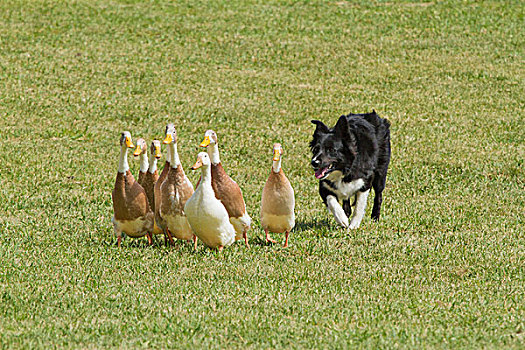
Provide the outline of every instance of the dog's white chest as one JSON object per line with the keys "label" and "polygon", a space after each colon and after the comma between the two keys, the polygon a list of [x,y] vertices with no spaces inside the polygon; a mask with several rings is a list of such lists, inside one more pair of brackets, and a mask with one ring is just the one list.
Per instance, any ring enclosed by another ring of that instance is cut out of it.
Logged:
{"label": "dog's white chest", "polygon": [[330,174],[327,178],[331,183],[324,182],[324,186],[336,193],[337,197],[341,199],[347,199],[358,191],[362,188],[364,184],[364,180],[360,178],[349,182],[344,182],[342,174],[340,171],[335,171]]}

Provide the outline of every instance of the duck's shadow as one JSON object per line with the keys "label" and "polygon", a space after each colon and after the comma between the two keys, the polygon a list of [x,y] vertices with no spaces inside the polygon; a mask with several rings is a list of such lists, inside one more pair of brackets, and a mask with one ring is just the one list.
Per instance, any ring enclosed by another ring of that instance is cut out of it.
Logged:
{"label": "duck's shadow", "polygon": [[[280,243],[273,243],[266,241],[265,237],[255,236],[249,241],[250,245],[257,246],[261,246],[266,247],[276,245]],[[276,238],[274,237],[273,237],[274,239]]]}
{"label": "duck's shadow", "polygon": [[[328,219],[324,218],[325,219],[314,219],[307,221],[301,221],[297,222],[291,233],[291,237],[295,233],[307,231],[316,231],[314,232],[334,230],[340,228]],[[271,237],[277,241],[277,243],[273,243],[266,241],[263,233],[263,236],[255,236],[250,240],[250,244],[256,246],[272,246],[282,244],[284,241],[284,234],[271,234]],[[282,242],[279,240],[282,239]]]}

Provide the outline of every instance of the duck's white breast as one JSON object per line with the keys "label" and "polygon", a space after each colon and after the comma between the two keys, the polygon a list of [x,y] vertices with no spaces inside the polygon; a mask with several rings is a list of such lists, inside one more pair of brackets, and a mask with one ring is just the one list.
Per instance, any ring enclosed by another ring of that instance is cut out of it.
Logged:
{"label": "duck's white breast", "polygon": [[147,221],[143,216],[134,220],[121,220],[113,219],[113,223],[116,225],[117,229],[123,232],[127,235],[135,238],[144,236],[146,233]]}
{"label": "duck's white breast", "polygon": [[231,244],[235,238],[235,230],[229,221],[228,214],[221,202],[212,195],[204,195],[210,193],[203,193],[202,189],[199,187],[192,197],[186,202],[185,211],[189,222],[196,235],[208,246],[214,248],[221,245],[224,246]]}
{"label": "duck's white breast", "polygon": [[189,240],[193,238],[193,233],[186,216],[178,215],[165,215],[164,218],[167,223],[167,227],[174,236],[178,239],[185,240]]}
{"label": "duck's white breast", "polygon": [[282,233],[286,231],[290,231],[295,225],[295,217],[294,212],[288,215],[275,215],[262,212],[261,217],[261,224],[263,228],[267,229],[272,232],[277,233]]}

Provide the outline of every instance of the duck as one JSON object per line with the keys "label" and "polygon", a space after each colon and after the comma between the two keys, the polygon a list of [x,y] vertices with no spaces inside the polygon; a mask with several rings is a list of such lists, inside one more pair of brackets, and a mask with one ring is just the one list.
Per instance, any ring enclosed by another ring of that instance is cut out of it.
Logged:
{"label": "duck", "polygon": [[242,192],[238,184],[226,174],[221,162],[218,147],[218,140],[216,132],[212,130],[207,130],[204,136],[204,140],[201,142],[200,147],[206,147],[211,163],[211,185],[214,191],[216,198],[221,201],[228,213],[230,222],[236,230],[236,240],[243,238],[247,248],[250,247],[248,241],[247,232],[250,228],[251,224],[251,218],[246,211],[246,207]]}
{"label": "duck", "polygon": [[193,232],[187,220],[184,207],[187,201],[194,193],[194,189],[192,184],[185,174],[181,164],[177,150],[177,134],[175,128],[168,129],[163,143],[168,145],[170,150],[169,169],[165,179],[160,187],[160,200],[159,215],[164,222],[161,225],[171,244],[174,244],[173,237],[181,240],[196,241],[196,237]]}
{"label": "duck", "polygon": [[[133,154],[135,158],[139,157],[140,163],[138,178],[138,182],[142,187],[147,172],[149,167],[149,161],[147,151],[147,145],[146,141],[142,138],[138,138],[136,141],[136,148]],[[151,202],[150,205],[151,207]]]}
{"label": "duck", "polygon": [[194,170],[202,168],[202,175],[196,190],[186,203],[184,208],[188,221],[196,236],[207,246],[221,252],[225,246],[228,246],[235,242],[236,236],[236,231],[230,220],[228,212],[222,202],[216,198],[215,192],[212,186],[213,179],[211,170],[212,164],[209,155],[205,152],[200,152],[195,163],[190,169]]}
{"label": "duck", "polygon": [[[166,223],[164,219],[160,215],[160,209],[161,195],[160,188],[162,184],[165,180],[169,171],[170,167],[169,161],[171,158],[171,154],[170,149],[171,148],[167,147],[166,152],[166,160],[163,169],[156,182],[154,188],[154,203],[155,225],[161,230],[164,235],[165,244],[167,245],[168,241],[166,230]],[[175,126],[172,122],[166,125],[164,134],[166,135],[169,130],[175,130]]]}
{"label": "duck", "polygon": [[277,242],[270,237],[269,232],[276,233],[281,233],[285,232],[286,235],[285,240],[284,247],[288,247],[289,234],[295,225],[295,213],[294,215],[295,202],[294,191],[288,179],[284,173],[281,166],[281,157],[283,153],[283,149],[280,143],[273,144],[273,161],[271,171],[263,189],[260,214],[261,224],[265,232],[267,242],[274,243]]}
{"label": "duck", "polygon": [[[150,145],[150,153],[148,163],[148,169],[141,183],[139,178],[139,182],[143,187],[146,193],[150,207],[155,214],[155,200],[154,189],[157,182],[159,178],[157,167],[157,162],[161,157],[161,142],[158,140],[153,140]],[[154,223],[153,234],[157,235],[164,233],[154,221]]]}
{"label": "duck", "polygon": [[128,148],[134,148],[130,132],[125,131],[121,133],[120,141],[121,149],[119,159],[119,165],[114,188],[112,192],[112,196],[114,215],[112,219],[118,247],[121,247],[122,234],[136,238],[147,235],[149,243],[151,245],[151,232],[153,228],[153,223],[154,215],[150,208],[145,190],[134,178],[129,168],[127,157]]}

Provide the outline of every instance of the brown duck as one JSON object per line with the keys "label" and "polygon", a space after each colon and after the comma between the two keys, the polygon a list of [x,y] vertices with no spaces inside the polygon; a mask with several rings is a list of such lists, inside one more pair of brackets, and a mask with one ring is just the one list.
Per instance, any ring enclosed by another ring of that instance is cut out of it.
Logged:
{"label": "brown duck", "polygon": [[[140,167],[138,177],[138,182],[142,187],[147,172],[149,167],[149,163],[147,151],[147,142],[142,138],[136,139],[136,148],[133,154],[135,158],[139,157],[140,163]],[[151,208],[151,202],[150,205]]]}
{"label": "brown duck", "polygon": [[241,189],[236,182],[227,175],[221,163],[219,155],[217,134],[212,129],[205,132],[204,139],[199,147],[207,147],[207,152],[211,161],[211,182],[216,198],[220,200],[226,209],[231,223],[235,229],[236,233],[236,240],[243,238],[247,247],[249,247],[247,232],[251,225],[251,219],[247,212]]}
{"label": "brown duck", "polygon": [[[168,174],[170,168],[170,164],[169,162],[171,158],[170,148],[167,146],[167,154],[165,163],[163,169],[156,182],[154,188],[154,198],[155,206],[154,204],[155,222],[156,226],[158,226],[164,235],[166,245],[168,241],[166,229],[166,223],[160,215],[160,211],[161,195],[160,189],[162,184],[165,180]],[[169,131],[175,131],[175,126],[172,122],[166,125],[165,131],[165,135],[167,135]]]}
{"label": "brown duck", "polygon": [[295,225],[295,217],[294,210],[295,204],[294,191],[289,181],[285,175],[281,167],[281,158],[283,151],[281,144],[275,143],[273,147],[273,163],[271,171],[263,190],[262,197],[260,218],[268,242],[277,243],[269,235],[269,231],[275,233],[280,233],[285,232],[286,236],[285,240],[284,247],[288,247],[288,241],[289,233]]}
{"label": "brown duck", "polygon": [[[161,157],[161,142],[158,140],[153,140],[150,146],[150,153],[148,159],[148,163],[149,165],[141,183],[140,179],[139,182],[143,187],[146,192],[148,198],[148,202],[153,212],[155,213],[155,198],[154,189],[157,182],[159,178],[157,167],[157,162]],[[155,223],[152,234],[163,234],[162,230]]]}
{"label": "brown duck", "polygon": [[141,237],[147,234],[149,243],[151,244],[151,232],[153,229],[153,222],[154,216],[149,206],[146,193],[144,189],[134,178],[129,168],[127,157],[128,148],[134,148],[130,133],[126,131],[121,134],[120,142],[121,148],[118,171],[114,188],[112,194],[114,212],[114,216],[112,220],[114,226],[114,230],[118,240],[118,246],[120,247],[123,233],[131,237]]}
{"label": "brown duck", "polygon": [[186,202],[192,195],[194,191],[193,186],[185,174],[181,164],[177,150],[177,135],[174,128],[168,129],[163,143],[168,145],[170,155],[169,164],[169,169],[165,179],[160,186],[160,192],[159,215],[162,221],[161,226],[171,243],[173,245],[173,237],[183,240],[197,240],[187,220],[184,210],[184,206]]}

